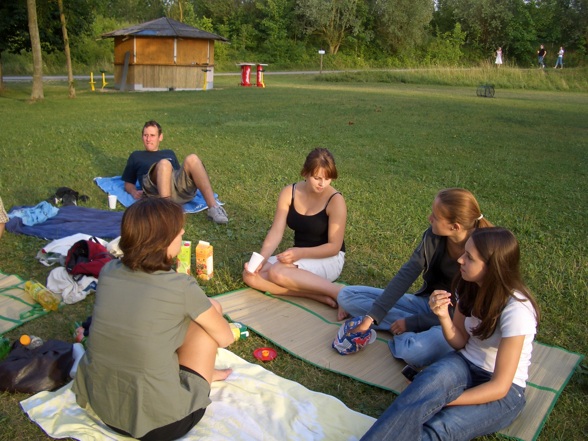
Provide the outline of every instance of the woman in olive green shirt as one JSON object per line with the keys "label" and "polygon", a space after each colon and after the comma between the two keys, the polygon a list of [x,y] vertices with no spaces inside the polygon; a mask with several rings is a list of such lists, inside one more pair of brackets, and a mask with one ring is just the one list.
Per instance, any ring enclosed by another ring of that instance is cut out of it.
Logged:
{"label": "woman in olive green shirt", "polygon": [[145,441],[156,440],[160,441],[176,439],[184,435],[201,419],[209,403],[210,382],[225,379],[232,370],[215,370],[214,366],[217,348],[228,346],[235,339],[218,302],[207,298],[192,276],[175,272],[171,267],[181,247],[184,221],[183,208],[179,205],[165,198],[146,198],[136,201],[125,213],[122,221],[120,247],[124,254],[122,261],[114,260],[105,266],[100,275],[86,354],[80,363],[73,387],[78,404],[83,407],[89,404],[102,421],[117,432]]}

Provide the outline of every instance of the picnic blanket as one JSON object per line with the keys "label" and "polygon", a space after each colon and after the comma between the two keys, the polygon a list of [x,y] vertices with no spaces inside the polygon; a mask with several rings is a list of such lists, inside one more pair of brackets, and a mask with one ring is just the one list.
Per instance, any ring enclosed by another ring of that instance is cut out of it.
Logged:
{"label": "picnic blanket", "polygon": [[[314,365],[396,393],[401,392],[408,384],[400,371],[405,365],[392,357],[386,341],[392,337],[389,333],[378,331],[378,339],[358,354],[341,356],[330,346],[342,322],[336,322],[336,310],[312,300],[293,297],[274,296],[248,288],[215,296],[222,306],[225,314],[232,320],[244,323],[249,328],[288,352]],[[558,348],[535,342],[526,393],[527,404],[523,412],[512,425],[500,432],[504,436],[526,441],[531,441],[537,438],[549,414],[583,356]]]}
{"label": "picnic blanket", "polygon": [[24,281],[19,277],[15,275],[8,275],[0,272],[0,335],[1,335],[29,321],[48,313],[24,290]]}
{"label": "picnic blanket", "polygon": [[[10,219],[6,226],[7,231],[17,234],[23,234],[48,239],[58,239],[78,233],[83,233],[93,236],[105,238],[115,238],[120,236],[120,229],[123,213],[114,211],[96,209],[92,208],[76,206],[67,206],[59,208],[58,214],[43,222],[30,226],[23,225],[22,219],[17,217]],[[10,211],[22,208],[24,207],[13,207]]]}
{"label": "picnic blanket", "polygon": [[[310,390],[297,383],[280,377],[258,365],[249,363],[228,350],[219,349],[216,362],[217,368],[231,367],[233,372],[226,381],[212,383],[210,397],[212,401],[203,418],[182,440],[222,441],[293,440],[345,440],[350,441],[357,440],[373,425],[373,418],[351,410],[336,398]],[[117,434],[104,425],[91,409],[83,410],[76,404],[70,383],[55,392],[41,392],[21,402],[21,406],[31,420],[38,424],[52,438],[72,438],[80,440],[110,441],[131,439]]]}
{"label": "picnic blanket", "polygon": [[[106,193],[116,195],[118,200],[123,206],[128,207],[134,203],[135,199],[128,193],[124,190],[124,181],[122,181],[121,176],[116,176],[112,177],[98,177],[93,179],[97,186]],[[199,189],[193,200],[183,205],[185,213],[196,213],[207,209],[207,205]],[[215,198],[220,206],[224,204],[217,200],[218,194],[215,194]]]}

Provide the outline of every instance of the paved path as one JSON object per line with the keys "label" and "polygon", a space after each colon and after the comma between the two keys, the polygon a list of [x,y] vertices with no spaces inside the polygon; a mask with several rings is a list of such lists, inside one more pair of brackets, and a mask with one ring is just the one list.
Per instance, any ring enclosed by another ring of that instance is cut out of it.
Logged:
{"label": "paved path", "polygon": [[[263,75],[287,75],[310,74],[319,74],[319,71],[295,71],[277,72],[265,71]],[[3,76],[3,82],[32,82],[32,76]],[[43,81],[67,81],[68,77],[65,75],[58,75],[54,76],[43,76]],[[215,72],[214,76],[241,76],[240,72]],[[90,80],[90,75],[74,75],[74,80]],[[101,80],[101,75],[94,75],[94,82],[95,80],[97,85]],[[114,75],[105,75],[106,80],[114,80]],[[339,71],[323,71],[323,73],[334,73]]]}

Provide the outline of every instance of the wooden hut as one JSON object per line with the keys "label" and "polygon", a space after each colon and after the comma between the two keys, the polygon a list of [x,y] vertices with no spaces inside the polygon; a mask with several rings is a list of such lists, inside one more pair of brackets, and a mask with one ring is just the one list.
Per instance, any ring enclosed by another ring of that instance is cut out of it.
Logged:
{"label": "wooden hut", "polygon": [[152,91],[175,90],[205,90],[213,87],[214,65],[214,41],[228,42],[225,38],[190,26],[168,18],[163,17],[149,22],[103,34],[102,39],[114,38],[114,72],[115,86],[121,90],[147,90]]}

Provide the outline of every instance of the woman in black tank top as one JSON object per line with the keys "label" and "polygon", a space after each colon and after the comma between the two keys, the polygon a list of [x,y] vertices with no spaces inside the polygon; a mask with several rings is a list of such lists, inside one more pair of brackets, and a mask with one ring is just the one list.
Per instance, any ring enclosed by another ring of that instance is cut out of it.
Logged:
{"label": "woman in black tank top", "polygon": [[[259,252],[265,260],[254,272],[250,272],[246,263],[242,278],[246,284],[256,289],[269,292],[275,295],[289,295],[310,298],[326,304],[334,308],[338,306],[336,300],[341,285],[333,283],[339,276],[343,267],[345,250],[344,235],[346,225],[347,211],[343,196],[331,186],[331,181],[338,177],[333,155],[327,149],[317,148],[308,155],[301,171],[304,180],[283,188],[279,196],[273,223]],[[294,246],[272,256],[281,243],[286,226],[294,231]]]}

